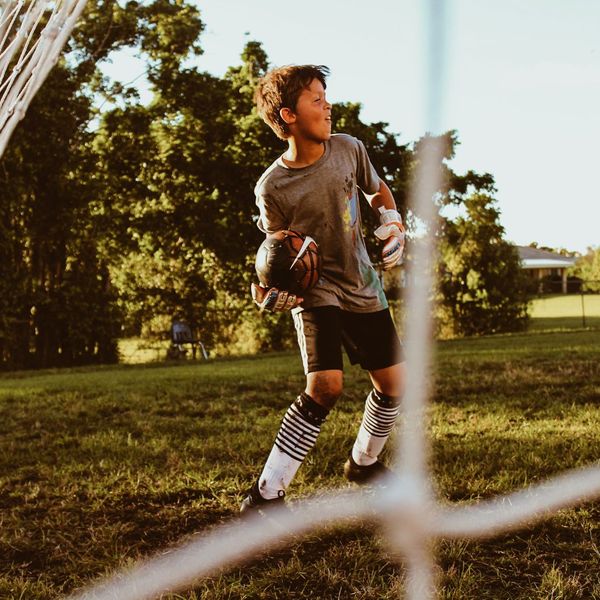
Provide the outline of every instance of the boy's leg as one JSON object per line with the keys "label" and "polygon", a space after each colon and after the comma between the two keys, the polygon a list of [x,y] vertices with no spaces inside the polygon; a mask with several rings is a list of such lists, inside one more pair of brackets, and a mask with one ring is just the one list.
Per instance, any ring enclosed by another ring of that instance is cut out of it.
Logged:
{"label": "boy's leg", "polygon": [[343,313],[343,329],[344,343],[351,362],[358,363],[369,372],[373,388],[367,397],[362,421],[349,459],[343,468],[347,479],[358,482],[366,482],[384,474],[387,470],[377,459],[383,449],[397,418],[405,381],[405,365],[403,361],[401,345],[388,309],[378,312],[361,314]]}
{"label": "boy's leg", "polygon": [[342,370],[329,370],[308,374],[306,389],[291,405],[284,417],[270,454],[259,478],[258,491],[263,499],[274,499],[284,494],[305,457],[315,443],[320,431],[321,426],[330,410],[341,393],[342,385]]}
{"label": "boy's leg", "polygon": [[374,464],[383,449],[396,421],[400,408],[400,403],[404,388],[405,370],[405,362],[382,369],[369,372],[374,387],[367,397],[363,417],[355,443],[352,450],[352,458],[357,465],[365,466]]}
{"label": "boy's leg", "polygon": [[334,307],[323,307],[299,312],[294,318],[302,360],[307,378],[305,391],[292,404],[285,415],[271,451],[261,474],[242,506],[242,511],[249,502],[253,506],[265,501],[271,501],[284,497],[286,489],[292,480],[306,455],[315,443],[321,427],[328,413],[341,393],[343,384],[341,341],[341,328],[338,309]]}

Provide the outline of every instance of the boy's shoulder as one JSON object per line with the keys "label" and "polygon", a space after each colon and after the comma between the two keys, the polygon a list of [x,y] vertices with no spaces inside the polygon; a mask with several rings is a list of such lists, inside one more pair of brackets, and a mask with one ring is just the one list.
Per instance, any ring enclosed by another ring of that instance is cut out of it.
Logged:
{"label": "boy's shoulder", "polygon": [[337,156],[343,156],[359,163],[363,162],[367,154],[367,151],[363,142],[358,138],[346,133],[337,133],[332,135],[330,139],[331,149],[331,154]]}
{"label": "boy's shoulder", "polygon": [[331,135],[330,140],[332,144],[344,146],[355,146],[360,142],[357,138],[349,134],[343,133],[336,133]]}
{"label": "boy's shoulder", "polygon": [[255,192],[258,196],[258,191],[264,190],[272,179],[277,177],[278,170],[282,168],[279,165],[279,157],[265,170],[259,178],[256,184],[255,188]]}

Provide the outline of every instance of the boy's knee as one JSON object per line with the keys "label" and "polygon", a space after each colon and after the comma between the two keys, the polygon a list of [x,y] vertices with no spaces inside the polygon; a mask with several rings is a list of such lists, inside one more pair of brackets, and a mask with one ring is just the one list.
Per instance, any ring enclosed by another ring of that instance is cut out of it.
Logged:
{"label": "boy's knee", "polygon": [[370,372],[371,377],[374,388],[386,396],[401,397],[404,395],[406,375],[406,368],[405,363],[400,363],[390,367],[375,371]]}
{"label": "boy's knee", "polygon": [[332,408],[341,395],[343,390],[343,380],[341,374],[326,374],[317,372],[309,374],[305,391],[314,401],[328,409]]}
{"label": "boy's knee", "polygon": [[329,409],[333,408],[333,407],[341,395],[342,391],[341,387],[339,390],[336,387],[336,389],[330,389],[321,391],[313,397],[316,402],[321,405]]}

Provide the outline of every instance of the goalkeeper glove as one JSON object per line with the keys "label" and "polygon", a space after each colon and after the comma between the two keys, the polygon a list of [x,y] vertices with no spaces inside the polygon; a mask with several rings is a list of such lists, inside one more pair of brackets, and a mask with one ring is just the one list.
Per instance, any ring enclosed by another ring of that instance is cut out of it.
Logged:
{"label": "goalkeeper glove", "polygon": [[382,257],[384,270],[388,270],[401,262],[403,256],[405,231],[401,217],[397,210],[379,207],[381,225],[375,231],[375,235],[381,240],[385,242],[382,251]]}
{"label": "goalkeeper glove", "polygon": [[261,311],[277,312],[289,310],[299,305],[304,300],[296,295],[283,290],[279,290],[276,288],[266,288],[253,283],[251,286],[251,292],[253,300],[259,307]]}

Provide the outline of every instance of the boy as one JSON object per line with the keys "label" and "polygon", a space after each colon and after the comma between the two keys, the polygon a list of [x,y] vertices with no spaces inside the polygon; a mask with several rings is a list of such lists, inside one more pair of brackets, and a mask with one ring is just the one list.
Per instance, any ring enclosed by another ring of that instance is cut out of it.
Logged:
{"label": "boy", "polygon": [[299,298],[285,291],[252,285],[252,296],[262,310],[292,310],[306,378],[306,388],[292,404],[285,415],[271,452],[261,474],[242,503],[241,512],[260,512],[283,503],[286,490],[306,455],[316,441],[320,428],[342,391],[343,379],[342,344],[352,363],[358,362],[370,375],[373,387],[367,398],[362,422],[350,456],[343,467],[346,478],[357,483],[371,483],[390,472],[377,459],[395,422],[403,389],[404,373],[400,344],[380,282],[367,254],[361,230],[358,188],[362,190],[371,206],[380,215],[381,225],[375,232],[385,242],[382,253],[384,268],[389,269],[401,260],[404,243],[404,228],[389,188],[377,175],[361,142],[346,134],[331,134],[331,105],[325,96],[327,66],[304,65],[283,67],[269,72],[259,83],[255,97],[259,114],[278,136],[289,144],[287,151],[268,168],[257,183],[255,191],[260,215],[258,225],[266,235],[284,229],[291,229],[311,236],[317,242],[322,261],[322,276],[316,286]]}

